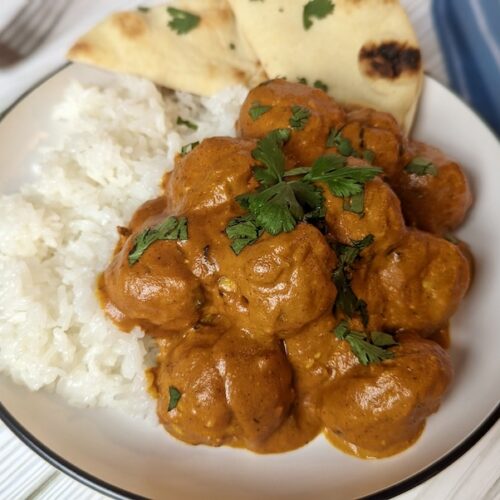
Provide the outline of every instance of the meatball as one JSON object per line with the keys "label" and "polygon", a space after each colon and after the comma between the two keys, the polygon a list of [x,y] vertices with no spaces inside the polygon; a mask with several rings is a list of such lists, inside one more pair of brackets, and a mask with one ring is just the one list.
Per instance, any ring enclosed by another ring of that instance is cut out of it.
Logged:
{"label": "meatball", "polygon": [[472,203],[472,196],[467,178],[460,166],[437,149],[419,142],[412,142],[408,150],[411,158],[421,157],[430,160],[437,168],[437,175],[420,175],[403,170],[392,182],[392,186],[399,197],[407,224],[435,234],[444,234],[457,228],[463,221]]}
{"label": "meatball", "polygon": [[429,234],[415,230],[410,230],[399,244],[388,251],[377,255],[371,261],[362,263],[353,273],[352,287],[357,296],[367,302],[371,329],[387,329],[393,331],[400,329],[415,330],[428,334],[445,325],[457,308],[469,285],[470,274],[468,261],[457,246],[445,240]]}
{"label": "meatball", "polygon": [[249,449],[256,449],[277,430],[287,417],[294,398],[294,393],[292,383],[292,372],[284,351],[276,340],[267,338],[265,342],[256,340],[245,332],[232,332],[223,336],[213,349],[218,369],[225,382],[226,396],[234,416],[241,430],[241,439]]}
{"label": "meatball", "polygon": [[[226,399],[225,382],[218,369],[213,354],[213,347],[223,333],[215,329],[204,328],[187,332],[179,339],[169,342],[160,341],[161,349],[156,379],[158,398],[157,409],[160,420],[169,433],[182,440],[194,444],[205,444],[215,446],[220,446],[230,439],[233,431],[232,425],[233,415]],[[169,410],[171,388],[178,390],[181,395],[176,407]]]}
{"label": "meatball", "polygon": [[401,169],[402,156],[404,151],[404,140],[402,132],[395,119],[389,114],[382,112],[364,108],[351,111],[347,116],[347,124],[342,130],[342,136],[350,140],[353,148],[360,152],[368,150],[374,154],[373,164],[382,167],[387,178],[391,178],[399,173]]}
{"label": "meatball", "polygon": [[377,364],[355,366],[343,377],[338,378],[324,391],[321,412],[323,422],[334,441],[339,441],[356,446],[357,452],[369,457],[383,457],[402,451],[418,437],[424,425],[426,417],[437,411],[443,396],[452,379],[452,368],[448,354],[436,343],[422,338],[415,334],[407,333],[396,337],[400,345],[394,348],[394,358]]}
{"label": "meatball", "polygon": [[268,335],[275,334],[282,337],[295,331],[323,314],[331,308],[337,293],[331,279],[331,273],[335,265],[336,259],[334,254],[319,231],[309,224],[300,223],[293,231],[275,236],[264,234],[256,243],[245,248],[239,256],[235,256],[229,248],[227,241],[219,247],[210,251],[220,270],[219,290],[224,302],[223,306],[226,314],[235,325]]}
{"label": "meatball", "polygon": [[383,250],[398,242],[404,235],[406,231],[404,220],[401,211],[399,200],[390,187],[378,177],[365,184],[364,205],[364,214],[358,214],[344,210],[344,199],[333,195],[326,185],[322,185],[325,197],[326,215],[327,226],[334,239],[343,244],[349,244],[354,240],[360,240],[369,234],[374,235],[374,242],[365,252],[370,253]]}
{"label": "meatball", "polygon": [[184,256],[176,241],[156,241],[144,252],[138,262],[131,265],[128,260],[129,253],[134,248],[137,233],[133,233],[125,242],[103,274],[104,292],[109,302],[132,320],[145,321],[153,325],[160,326],[167,331],[180,330],[191,327],[198,320],[203,299],[203,294],[199,283],[186,264]]}
{"label": "meatball", "polygon": [[[261,138],[276,128],[289,128],[292,115],[292,107],[299,106],[308,109],[309,115],[302,129],[294,129],[290,139],[284,149],[286,154],[290,156],[297,162],[304,165],[309,165],[324,152],[328,136],[331,129],[338,129],[344,124],[345,114],[341,107],[322,90],[316,89],[297,83],[293,83],[280,79],[276,79],[263,84],[251,90],[242,106],[237,124],[238,133],[244,137]],[[250,115],[250,109],[256,104],[272,107],[269,110],[255,119]]]}
{"label": "meatball", "polygon": [[[291,368],[286,359],[284,351],[276,341],[270,339],[263,343],[256,340],[246,333],[231,329],[221,335],[220,329],[201,328],[184,335],[181,340],[162,352],[157,379],[157,386],[160,396],[158,402],[158,413],[161,421],[168,431],[183,440],[195,444],[219,445],[224,444],[240,445],[259,451],[269,437],[280,427],[287,417],[294,399]],[[177,406],[169,411],[169,390],[173,386],[182,394]]]}
{"label": "meatball", "polygon": [[225,137],[213,137],[203,141],[187,155],[177,157],[174,170],[165,177],[164,181],[165,193],[170,211],[177,213],[193,212],[215,208],[232,200],[237,196],[252,190],[258,185],[252,174],[252,167],[255,163],[251,153],[256,146],[255,141]]}

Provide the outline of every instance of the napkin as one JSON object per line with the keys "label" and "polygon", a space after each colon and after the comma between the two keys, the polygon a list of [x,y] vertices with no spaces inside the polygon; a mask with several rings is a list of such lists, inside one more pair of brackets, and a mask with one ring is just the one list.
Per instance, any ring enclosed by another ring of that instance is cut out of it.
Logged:
{"label": "napkin", "polygon": [[433,13],[435,26],[444,56],[451,87],[459,94],[485,119],[498,135],[500,135],[500,0],[433,0]]}

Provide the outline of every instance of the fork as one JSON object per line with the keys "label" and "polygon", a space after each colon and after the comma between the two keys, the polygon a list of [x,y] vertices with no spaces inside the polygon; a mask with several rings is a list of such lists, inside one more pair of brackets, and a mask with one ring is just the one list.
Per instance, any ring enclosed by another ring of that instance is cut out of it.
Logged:
{"label": "fork", "polygon": [[67,0],[29,0],[17,13],[9,23],[0,33],[0,68],[4,68],[15,64],[28,56],[35,51],[57,25],[67,7]]}

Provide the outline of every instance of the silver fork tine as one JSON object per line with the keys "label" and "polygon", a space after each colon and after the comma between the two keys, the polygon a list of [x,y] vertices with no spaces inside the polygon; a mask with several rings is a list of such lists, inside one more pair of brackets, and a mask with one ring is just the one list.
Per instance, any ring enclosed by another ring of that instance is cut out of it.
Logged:
{"label": "silver fork tine", "polygon": [[30,53],[46,39],[60,20],[66,8],[67,4],[66,0],[59,1],[53,0],[52,7],[45,15],[43,20],[39,25],[32,29],[30,33],[25,33],[24,40],[18,41],[17,46],[20,53],[26,54]]}
{"label": "silver fork tine", "polygon": [[10,39],[17,34],[20,26],[21,26],[34,15],[40,11],[43,6],[43,4],[37,0],[31,0],[18,12],[6,28],[0,32],[0,42],[7,44],[9,44]]}

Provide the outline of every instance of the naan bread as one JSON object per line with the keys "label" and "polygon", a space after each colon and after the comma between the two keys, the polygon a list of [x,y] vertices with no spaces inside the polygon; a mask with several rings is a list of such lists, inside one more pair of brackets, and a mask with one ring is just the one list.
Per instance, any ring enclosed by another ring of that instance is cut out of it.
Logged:
{"label": "naan bread", "polygon": [[311,84],[318,79],[328,85],[328,92],[339,102],[346,105],[359,105],[391,113],[406,130],[410,129],[421,89],[423,75],[418,41],[405,12],[397,0],[333,0],[333,12],[320,19],[312,17],[312,26],[306,31],[303,22],[303,10],[308,0],[267,0],[263,1],[229,0],[242,31],[255,51],[269,77],[285,76],[291,81],[304,77]]}
{"label": "naan bread", "polygon": [[171,19],[166,5],[151,7],[147,11],[121,12],[110,16],[77,41],[67,54],[70,60],[94,65],[110,70],[138,75],[147,78],[160,85],[201,95],[210,95],[231,84],[241,84],[252,86],[266,78],[261,66],[252,49],[239,34],[233,13],[225,0],[177,0],[172,6],[199,16],[201,20],[197,26],[187,33],[178,34],[167,25]]}

